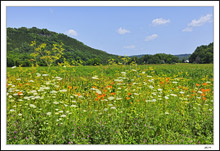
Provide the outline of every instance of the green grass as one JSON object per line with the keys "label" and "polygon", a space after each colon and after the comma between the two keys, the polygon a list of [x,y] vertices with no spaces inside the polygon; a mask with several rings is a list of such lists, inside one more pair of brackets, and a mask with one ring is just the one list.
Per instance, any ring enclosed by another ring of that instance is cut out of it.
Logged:
{"label": "green grass", "polygon": [[174,65],[164,65],[112,66],[93,66],[61,67],[51,67],[49,71],[46,67],[33,68],[27,67],[7,68],[7,144],[213,144],[213,64],[207,64],[201,65],[195,64],[176,64]]}

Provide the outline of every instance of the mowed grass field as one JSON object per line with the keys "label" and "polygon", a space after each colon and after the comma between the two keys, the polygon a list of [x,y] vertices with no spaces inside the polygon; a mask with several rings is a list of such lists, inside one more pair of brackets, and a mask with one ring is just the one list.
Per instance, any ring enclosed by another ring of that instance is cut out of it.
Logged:
{"label": "mowed grass field", "polygon": [[62,67],[40,67],[36,68],[30,67],[25,67],[7,68],[7,144],[213,144],[213,64],[175,64],[173,65],[137,65],[132,66],[126,65]]}

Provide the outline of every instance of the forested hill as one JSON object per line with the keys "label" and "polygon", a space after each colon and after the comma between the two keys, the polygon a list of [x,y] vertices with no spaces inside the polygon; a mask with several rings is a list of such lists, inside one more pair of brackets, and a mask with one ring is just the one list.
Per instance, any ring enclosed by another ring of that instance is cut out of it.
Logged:
{"label": "forested hill", "polygon": [[[173,55],[179,58],[179,60],[185,59],[186,60],[187,58],[188,60],[191,54],[179,54],[177,55]],[[146,55],[149,55],[147,54],[141,54],[143,55],[138,55],[128,56],[132,58],[133,57],[141,58],[142,57]]]}
{"label": "forested hill", "polygon": [[[23,65],[21,66],[30,66],[32,62],[28,61],[32,58],[30,55],[34,50],[34,48],[30,46],[31,42],[32,41],[36,41],[38,45],[46,42],[48,50],[53,47],[51,46],[56,43],[58,44],[63,43],[64,52],[63,57],[68,61],[71,63],[74,60],[80,60],[85,63],[88,64],[92,64],[107,63],[108,59],[113,58],[117,58],[117,55],[112,55],[100,50],[94,49],[90,47],[85,45],[81,42],[64,34],[62,34],[50,31],[46,29],[39,29],[35,27],[31,28],[22,27],[20,28],[7,28],[7,66],[12,66],[16,65],[17,66],[21,64]],[[59,62],[63,62],[62,57],[59,61]],[[40,65],[44,65],[44,61],[43,63],[42,61]]]}

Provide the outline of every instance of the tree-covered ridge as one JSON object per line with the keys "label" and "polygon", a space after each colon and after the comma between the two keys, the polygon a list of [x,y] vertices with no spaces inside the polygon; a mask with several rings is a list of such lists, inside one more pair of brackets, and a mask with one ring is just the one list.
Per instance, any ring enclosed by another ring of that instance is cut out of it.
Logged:
{"label": "tree-covered ridge", "polygon": [[[53,46],[53,44],[58,44],[63,43],[64,53],[63,52],[63,57],[59,59],[56,63],[64,61],[64,57],[68,62],[72,63],[72,61],[77,61],[82,62],[85,64],[93,64],[91,65],[103,63],[101,64],[106,64],[108,59],[112,58],[116,59],[118,57],[115,55],[109,54],[103,51],[95,49],[92,48],[87,46],[75,39],[67,36],[68,35],[52,32],[46,29],[39,29],[35,27],[31,28],[22,27],[17,29],[15,28],[7,28],[7,66],[12,66],[17,65],[17,66],[21,64],[24,66],[30,66],[32,57],[29,55],[34,52],[34,49],[31,45],[30,47],[31,41],[36,41],[37,45],[39,45],[43,43],[47,43],[46,49],[51,50]],[[44,65],[46,64],[42,61],[39,65]]]}
{"label": "tree-covered ridge", "polygon": [[213,63],[213,43],[208,44],[210,45],[204,45],[197,47],[193,54],[189,57],[190,64],[191,63],[197,63],[201,64],[208,63]]}
{"label": "tree-covered ridge", "polygon": [[[160,53],[153,55],[141,55],[128,57],[122,56],[122,57],[115,55],[109,54],[103,51],[89,47],[79,41],[64,34],[60,33],[53,32],[46,29],[39,29],[35,27],[30,28],[23,27],[19,28],[7,28],[7,66],[9,67],[22,65],[23,66],[31,66],[34,62],[33,54],[39,46],[43,46],[44,50],[41,52],[45,52],[46,56],[38,55],[38,62],[37,64],[41,66],[48,66],[46,61],[53,50],[55,45],[62,45],[63,50],[62,55],[59,59],[55,59],[51,65],[58,65],[62,63],[67,63],[70,65],[81,65],[120,64],[169,64],[181,62],[185,62],[189,58],[190,63],[213,63],[213,43],[211,43],[207,46],[203,45],[198,47],[193,54],[189,57],[190,54],[175,55]],[[31,45],[32,42],[36,42],[35,46]]]}

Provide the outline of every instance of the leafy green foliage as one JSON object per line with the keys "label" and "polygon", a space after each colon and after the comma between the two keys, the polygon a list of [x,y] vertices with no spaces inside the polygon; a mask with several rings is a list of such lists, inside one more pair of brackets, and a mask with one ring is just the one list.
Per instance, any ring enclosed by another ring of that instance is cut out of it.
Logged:
{"label": "leafy green foliage", "polygon": [[213,63],[213,43],[208,44],[210,45],[204,45],[197,47],[193,54],[189,57],[190,64],[191,63],[197,63],[202,64],[209,63]]}
{"label": "leafy green foliage", "polygon": [[[48,51],[44,53],[50,54],[55,44],[56,45],[60,45],[60,43],[63,43],[62,48],[64,49],[63,53],[63,57],[56,60],[53,65],[64,62],[64,57],[70,63],[74,62],[76,66],[78,61],[83,65],[89,65],[106,64],[108,59],[112,58],[117,59],[116,55],[109,54],[103,51],[91,48],[78,41],[75,39],[63,34],[59,34],[54,32],[49,31],[46,29],[39,29],[35,27],[29,28],[21,27],[23,28],[7,28],[7,66],[11,67],[12,66],[18,66],[22,64],[22,66],[31,66],[32,62],[29,60],[33,58],[29,55],[35,52],[35,48],[30,45],[32,41],[36,41],[36,45],[46,44],[44,49]],[[41,66],[47,66],[46,62],[42,60],[39,64]],[[48,57],[44,58],[44,60],[48,60]]]}

